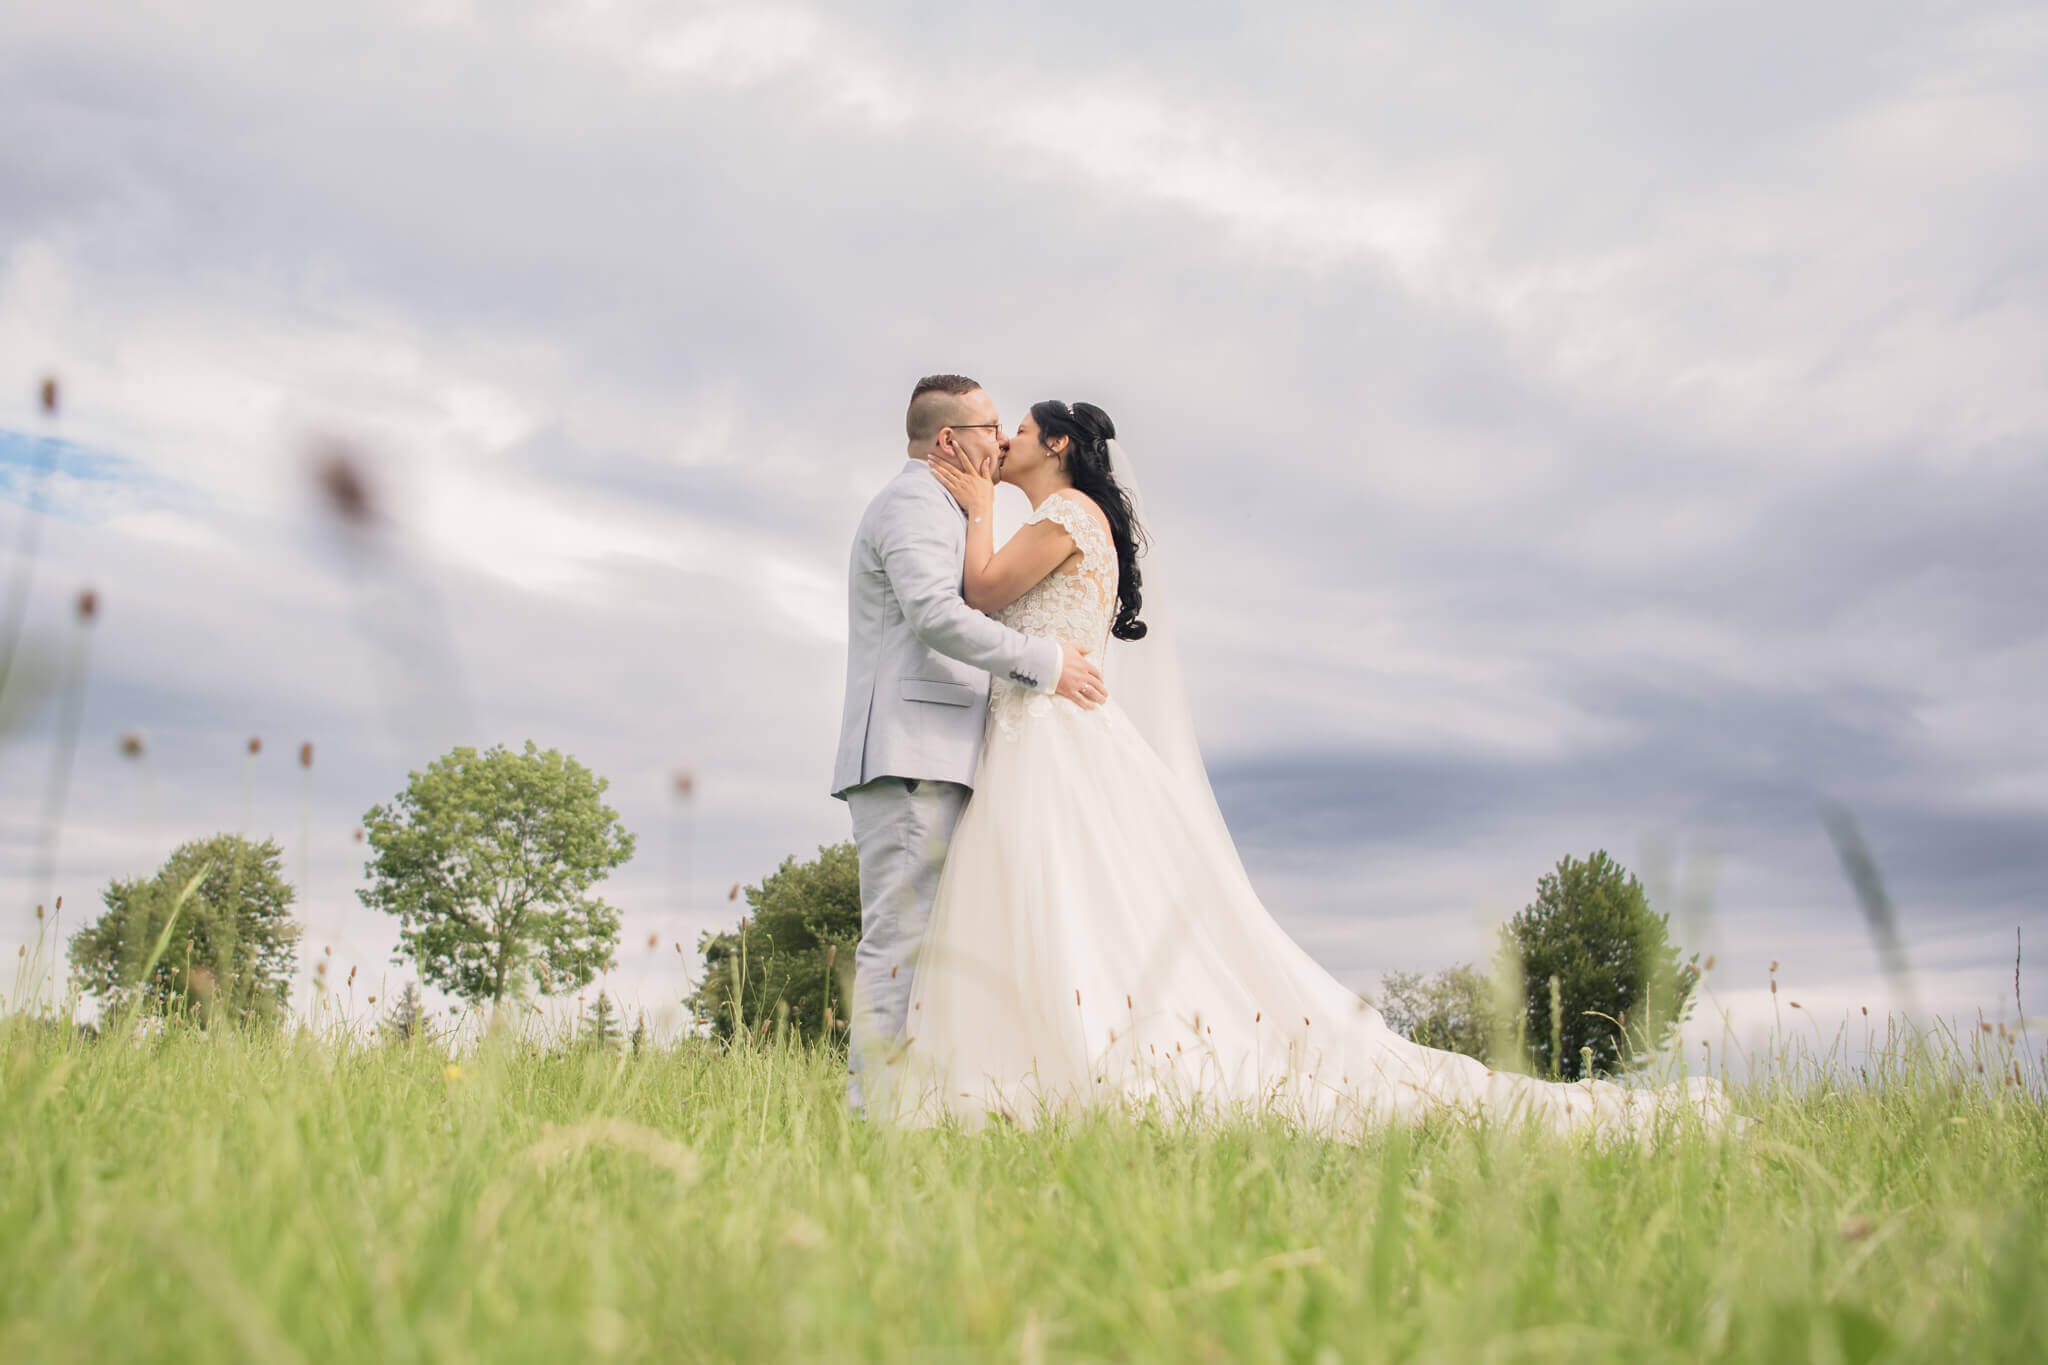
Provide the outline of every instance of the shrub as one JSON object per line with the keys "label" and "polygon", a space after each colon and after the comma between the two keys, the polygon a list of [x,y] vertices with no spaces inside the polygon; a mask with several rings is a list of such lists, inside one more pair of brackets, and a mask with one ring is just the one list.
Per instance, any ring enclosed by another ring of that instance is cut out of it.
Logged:
{"label": "shrub", "polygon": [[1383,980],[1380,1008],[1391,1029],[1427,1047],[1457,1052],[1483,1060],[1491,1057],[1500,1032],[1491,982],[1470,964],[1461,964],[1426,978],[1417,972],[1389,972]]}

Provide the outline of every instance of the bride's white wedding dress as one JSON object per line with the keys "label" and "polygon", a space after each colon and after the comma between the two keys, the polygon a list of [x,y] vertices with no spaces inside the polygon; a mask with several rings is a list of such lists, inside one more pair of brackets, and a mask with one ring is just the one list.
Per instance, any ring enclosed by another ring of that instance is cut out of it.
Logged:
{"label": "bride's white wedding dress", "polygon": [[[1209,1114],[1282,1112],[1298,1124],[1339,1135],[1438,1109],[1615,1133],[1649,1131],[1660,1115],[1685,1107],[1718,1124],[1726,1102],[1708,1081],[1646,1092],[1604,1082],[1552,1084],[1494,1070],[1467,1056],[1422,1047],[1393,1033],[1378,1012],[1317,965],[1267,913],[1249,882],[1208,787],[1155,748],[1115,697],[1094,712],[996,678],[991,693],[986,741],[973,796],[952,838],[931,923],[915,971],[906,1039],[889,1065],[898,1120],[925,1125],[953,1116],[974,1127],[997,1115],[1028,1125],[1057,1110],[1148,1100]],[[1000,620],[1024,633],[1104,647],[1116,606],[1118,561],[1107,535],[1076,493],[1051,495],[1030,519],[1058,522],[1081,550],[1078,563],[1048,576],[999,613]],[[1113,652],[1107,681],[1115,694],[1121,665]]]}

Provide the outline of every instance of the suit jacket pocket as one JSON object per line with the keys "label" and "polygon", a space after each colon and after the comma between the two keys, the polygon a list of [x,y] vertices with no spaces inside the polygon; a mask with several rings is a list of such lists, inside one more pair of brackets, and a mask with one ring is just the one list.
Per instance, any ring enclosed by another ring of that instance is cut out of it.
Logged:
{"label": "suit jacket pocket", "polygon": [[947,681],[913,678],[903,678],[900,683],[900,695],[903,699],[964,707],[972,706],[979,698],[978,690],[966,685]]}

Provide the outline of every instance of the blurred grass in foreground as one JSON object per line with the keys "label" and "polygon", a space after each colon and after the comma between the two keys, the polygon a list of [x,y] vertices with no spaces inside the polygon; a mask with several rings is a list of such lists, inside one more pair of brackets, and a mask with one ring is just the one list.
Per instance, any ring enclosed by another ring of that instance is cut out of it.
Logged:
{"label": "blurred grass in foreground", "polygon": [[2038,1084],[1963,1084],[1934,1062],[1855,1087],[1751,1085],[1737,1104],[1761,1122],[1740,1139],[1604,1149],[1446,1123],[1346,1146],[1257,1125],[1207,1133],[1167,1120],[1096,1119],[1037,1132],[899,1134],[849,1121],[834,1053],[687,1043],[630,1056],[495,1034],[453,1059],[435,1047],[175,1027],[152,1036],[88,1044],[58,1021],[0,1017],[0,1360],[509,1361],[591,1359],[1697,1360],[2034,1360],[2048,1331],[2048,1114]]}

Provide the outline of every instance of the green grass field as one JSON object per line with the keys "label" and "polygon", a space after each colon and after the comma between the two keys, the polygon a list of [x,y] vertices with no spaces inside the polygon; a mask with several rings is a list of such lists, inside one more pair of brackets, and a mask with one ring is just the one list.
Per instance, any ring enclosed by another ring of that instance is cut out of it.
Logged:
{"label": "green grass field", "polygon": [[836,1059],[775,1046],[726,1054],[700,1043],[624,1056],[494,1038],[460,1055],[324,1039],[170,1034],[94,1045],[17,1015],[0,1021],[0,1361],[296,1361],[834,1360],[2033,1361],[2048,1343],[2048,1116],[2037,1086],[1951,1083],[1931,1068],[1849,1091],[1758,1086],[1739,1101],[1760,1122],[1740,1139],[1601,1148],[1446,1123],[1344,1146],[1265,1125],[1204,1132],[1164,1119],[1098,1119],[1039,1132],[895,1133],[848,1120]]}

